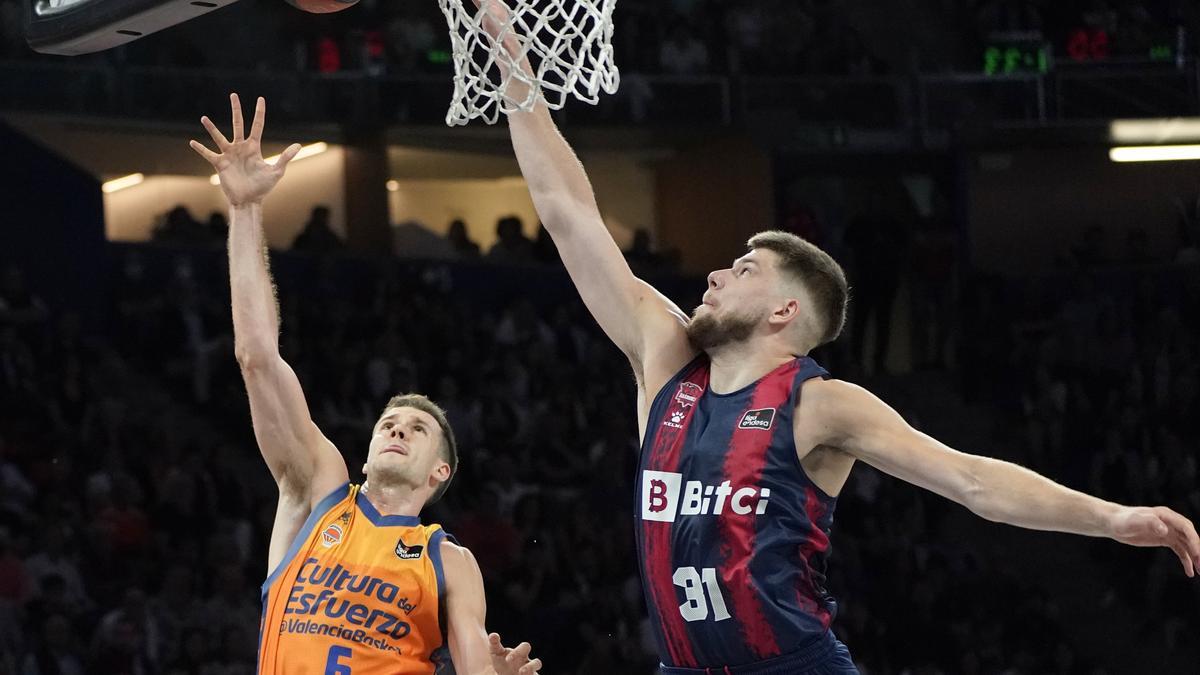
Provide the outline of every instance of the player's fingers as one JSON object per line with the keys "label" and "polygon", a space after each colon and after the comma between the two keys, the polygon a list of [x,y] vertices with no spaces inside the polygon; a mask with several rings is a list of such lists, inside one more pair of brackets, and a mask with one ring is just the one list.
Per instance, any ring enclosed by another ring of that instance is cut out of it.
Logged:
{"label": "player's fingers", "polygon": [[1185,575],[1191,577],[1194,572],[1194,564],[1190,556],[1182,544],[1172,541],[1169,546],[1179,559],[1184,569]]}
{"label": "player's fingers", "polygon": [[265,123],[266,105],[265,98],[260,96],[257,100],[256,107],[249,138],[252,140],[261,142],[262,133]]}
{"label": "player's fingers", "polygon": [[189,146],[207,161],[211,164],[215,165],[220,156],[207,148],[202,144],[195,140],[189,140]]}
{"label": "player's fingers", "polygon": [[1193,576],[1197,565],[1200,564],[1200,560],[1191,549],[1191,545],[1181,533],[1174,538],[1176,543],[1174,547],[1185,566],[1185,572],[1189,577]]}
{"label": "player's fingers", "polygon": [[300,150],[302,146],[298,143],[294,143],[287,148],[281,155],[274,165],[277,170],[282,173],[286,168],[288,164],[296,155]]}
{"label": "player's fingers", "polygon": [[242,110],[239,97],[236,93],[231,93],[230,97],[233,125],[233,141],[238,142],[243,140],[243,128],[244,124]]}
{"label": "player's fingers", "polygon": [[539,672],[542,667],[542,663],[540,659],[535,659],[519,669],[519,675],[534,675]]}
{"label": "player's fingers", "polygon": [[514,658],[519,661],[523,661],[527,660],[531,651],[531,645],[527,642],[522,642],[511,651],[510,658]]}
{"label": "player's fingers", "polygon": [[208,132],[219,150],[223,152],[229,147],[230,143],[223,134],[207,116],[201,117],[201,123]]}
{"label": "player's fingers", "polygon": [[489,647],[493,655],[500,655],[504,653],[505,649],[501,642],[500,636],[496,633],[491,633],[489,636]]}
{"label": "player's fingers", "polygon": [[1177,532],[1178,532],[1184,543],[1187,550],[1193,559],[1200,559],[1200,534],[1198,534],[1195,525],[1189,519],[1167,508],[1162,515],[1163,520]]}

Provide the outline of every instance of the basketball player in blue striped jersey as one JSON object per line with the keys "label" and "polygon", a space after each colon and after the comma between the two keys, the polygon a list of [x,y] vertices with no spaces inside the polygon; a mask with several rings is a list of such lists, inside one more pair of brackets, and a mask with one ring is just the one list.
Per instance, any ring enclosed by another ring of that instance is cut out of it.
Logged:
{"label": "basketball player in blue striped jersey", "polygon": [[[702,304],[689,315],[633,274],[601,218],[585,171],[544,107],[508,115],[512,143],[537,210],[583,300],[605,333],[629,357],[636,379],[641,450],[635,509],[640,572],[664,674],[823,675],[857,672],[847,650],[830,631],[837,605],[824,587],[833,513],[839,493],[858,460],[961,504],[983,518],[1027,528],[1110,538],[1129,545],[1169,547],[1190,577],[1200,570],[1200,540],[1191,521],[1165,507],[1131,507],[1104,501],[1064,487],[1018,465],[957,451],[912,428],[891,408],[864,388],[833,378],[807,354],[841,334],[849,297],[842,268],[820,248],[792,234],[766,231],[755,236],[728,268],[711,272]],[[488,26],[495,36],[507,10],[495,0],[485,0],[484,9],[500,19]]]}

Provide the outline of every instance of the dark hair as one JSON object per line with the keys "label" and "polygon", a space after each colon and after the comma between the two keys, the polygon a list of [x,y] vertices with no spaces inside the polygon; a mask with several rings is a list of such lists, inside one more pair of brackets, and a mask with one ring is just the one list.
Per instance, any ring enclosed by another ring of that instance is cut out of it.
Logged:
{"label": "dark hair", "polygon": [[849,297],[849,289],[843,269],[832,257],[810,242],[796,235],[780,231],[766,231],[755,235],[747,241],[748,248],[770,250],[779,256],[781,269],[789,276],[800,283],[810,293],[822,323],[818,346],[831,342],[839,336],[844,328]]}
{"label": "dark hair", "polygon": [[384,413],[394,408],[401,407],[410,407],[427,413],[437,421],[442,433],[441,457],[449,464],[451,472],[450,477],[440,485],[425,505],[427,506],[436,502],[441,498],[448,488],[457,470],[458,462],[458,455],[456,442],[454,434],[443,409],[426,396],[420,394],[410,393],[393,396],[385,407]]}

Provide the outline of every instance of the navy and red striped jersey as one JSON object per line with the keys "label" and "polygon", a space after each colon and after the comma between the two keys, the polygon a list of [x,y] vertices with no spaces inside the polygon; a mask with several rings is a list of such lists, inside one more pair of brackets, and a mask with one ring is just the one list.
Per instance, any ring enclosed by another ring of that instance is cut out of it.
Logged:
{"label": "navy and red striped jersey", "polygon": [[666,384],[654,398],[641,453],[635,507],[638,549],[644,591],[662,662],[668,666],[698,668],[741,665],[790,653],[827,633],[837,605],[823,586],[835,500],[811,482],[800,464],[793,436],[793,417],[802,382],[829,374],[807,356],[788,362],[742,390],[724,395],[708,391],[710,360],[702,354]]}

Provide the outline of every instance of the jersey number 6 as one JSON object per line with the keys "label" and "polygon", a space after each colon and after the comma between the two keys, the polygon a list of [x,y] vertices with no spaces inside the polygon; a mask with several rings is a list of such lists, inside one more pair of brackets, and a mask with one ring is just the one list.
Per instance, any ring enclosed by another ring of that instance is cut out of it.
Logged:
{"label": "jersey number 6", "polygon": [[731,618],[726,606],[717,577],[715,568],[704,568],[698,572],[695,567],[681,567],[676,570],[673,576],[674,584],[684,589],[687,601],[679,606],[682,617],[689,622],[705,620],[709,617],[709,608],[711,604],[714,622]]}
{"label": "jersey number 6", "polygon": [[340,662],[344,658],[348,659],[351,654],[351,649],[344,646],[333,646],[329,650],[325,667],[324,675],[352,675],[350,664]]}

